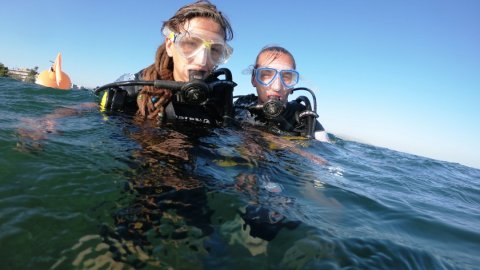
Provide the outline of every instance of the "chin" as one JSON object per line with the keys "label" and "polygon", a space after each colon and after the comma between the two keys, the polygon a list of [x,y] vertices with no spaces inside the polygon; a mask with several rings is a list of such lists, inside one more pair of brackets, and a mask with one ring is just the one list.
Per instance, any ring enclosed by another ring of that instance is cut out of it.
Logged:
{"label": "chin", "polygon": [[182,74],[176,78],[175,77],[175,81],[182,82],[188,82],[189,79],[188,74]]}

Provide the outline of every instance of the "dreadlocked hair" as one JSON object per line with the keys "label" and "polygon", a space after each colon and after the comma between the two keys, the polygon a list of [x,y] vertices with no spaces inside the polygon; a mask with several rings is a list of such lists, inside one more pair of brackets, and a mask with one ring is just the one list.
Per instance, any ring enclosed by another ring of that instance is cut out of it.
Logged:
{"label": "dreadlocked hair", "polygon": [[[171,90],[155,88],[152,86],[144,86],[142,89],[137,99],[138,110],[138,114],[145,119],[156,119],[160,121],[162,120],[164,113],[164,106],[170,101],[172,94]],[[166,54],[165,43],[158,47],[155,59],[156,59],[155,63],[144,69],[142,76],[144,80],[174,80],[173,75],[173,59]],[[156,97],[157,101],[155,103],[152,101],[152,97]]]}
{"label": "dreadlocked hair", "polygon": [[[179,9],[173,17],[163,23],[162,30],[166,27],[171,30],[177,32],[185,31],[183,28],[186,22],[194,18],[199,17],[210,18],[221,26],[224,32],[224,39],[227,41],[233,39],[233,31],[229,22],[225,16],[212,4],[207,0],[201,0],[190,4],[186,5]],[[145,119],[156,119],[160,122],[163,118],[165,105],[171,100],[172,92],[167,89],[154,88],[153,86],[144,86],[137,99],[137,104],[139,108],[138,114]],[[155,58],[155,62],[143,71],[142,76],[144,80],[174,80],[173,72],[174,68],[173,58],[167,55],[165,42],[158,47]],[[156,97],[157,99],[154,103],[151,97]]]}

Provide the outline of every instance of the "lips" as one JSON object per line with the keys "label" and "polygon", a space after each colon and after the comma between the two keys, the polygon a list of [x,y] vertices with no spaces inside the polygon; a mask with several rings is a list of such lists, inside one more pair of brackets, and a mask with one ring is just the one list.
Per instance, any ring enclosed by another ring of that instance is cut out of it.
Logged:
{"label": "lips", "polygon": [[282,96],[279,94],[275,92],[269,92],[271,93],[267,93],[267,97],[270,98],[276,98],[280,99]]}
{"label": "lips", "polygon": [[187,70],[200,71],[206,72],[208,71],[206,67],[200,67],[194,66],[196,67],[191,67],[187,68]]}

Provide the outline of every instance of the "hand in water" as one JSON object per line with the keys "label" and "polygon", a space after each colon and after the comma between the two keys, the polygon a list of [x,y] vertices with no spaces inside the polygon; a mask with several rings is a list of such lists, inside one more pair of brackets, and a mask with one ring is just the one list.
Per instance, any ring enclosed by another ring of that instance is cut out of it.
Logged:
{"label": "hand in water", "polygon": [[48,135],[53,134],[57,134],[59,133],[57,129],[58,124],[57,120],[61,118],[72,116],[79,115],[91,109],[97,108],[97,103],[84,103],[72,108],[58,108],[52,113],[39,118],[25,118],[21,119],[17,131],[19,137],[19,141],[17,144],[17,148],[22,151],[31,150],[41,150],[42,148],[40,141],[47,139]]}

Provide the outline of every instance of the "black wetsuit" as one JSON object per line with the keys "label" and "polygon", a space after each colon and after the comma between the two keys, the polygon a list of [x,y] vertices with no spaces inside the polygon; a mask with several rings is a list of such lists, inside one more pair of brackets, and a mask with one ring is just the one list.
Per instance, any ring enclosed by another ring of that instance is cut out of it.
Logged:
{"label": "black wetsuit", "polygon": [[[291,101],[287,103],[286,107],[280,115],[273,119],[267,119],[261,110],[249,110],[248,108],[257,104],[258,102],[258,97],[251,93],[250,95],[242,96],[237,99],[234,104],[235,118],[237,121],[251,123],[251,124],[264,126],[267,130],[277,135],[298,136],[304,136],[306,128],[304,121],[299,117],[300,113],[306,110],[305,106],[296,100]],[[315,132],[324,131],[323,127],[317,119],[315,126]]]}
{"label": "black wetsuit", "polygon": [[[217,86],[212,88],[208,95],[208,100],[200,104],[189,104],[182,102],[179,94],[174,94],[171,101],[165,106],[165,120],[170,121],[175,121],[201,123],[205,124],[220,125],[224,119],[225,112],[228,108],[227,103],[231,102],[231,89],[229,94],[229,90],[225,91],[224,87],[230,87],[220,84]],[[143,86],[122,86],[121,88],[126,96],[125,98],[117,98],[119,105],[115,105],[118,110],[129,112],[136,112],[138,108],[136,100],[139,93]],[[128,77],[123,76],[117,81],[130,80],[134,80],[139,81],[143,80],[142,76],[143,70],[142,70]],[[219,81],[217,78],[209,78],[204,81],[208,84]]]}

